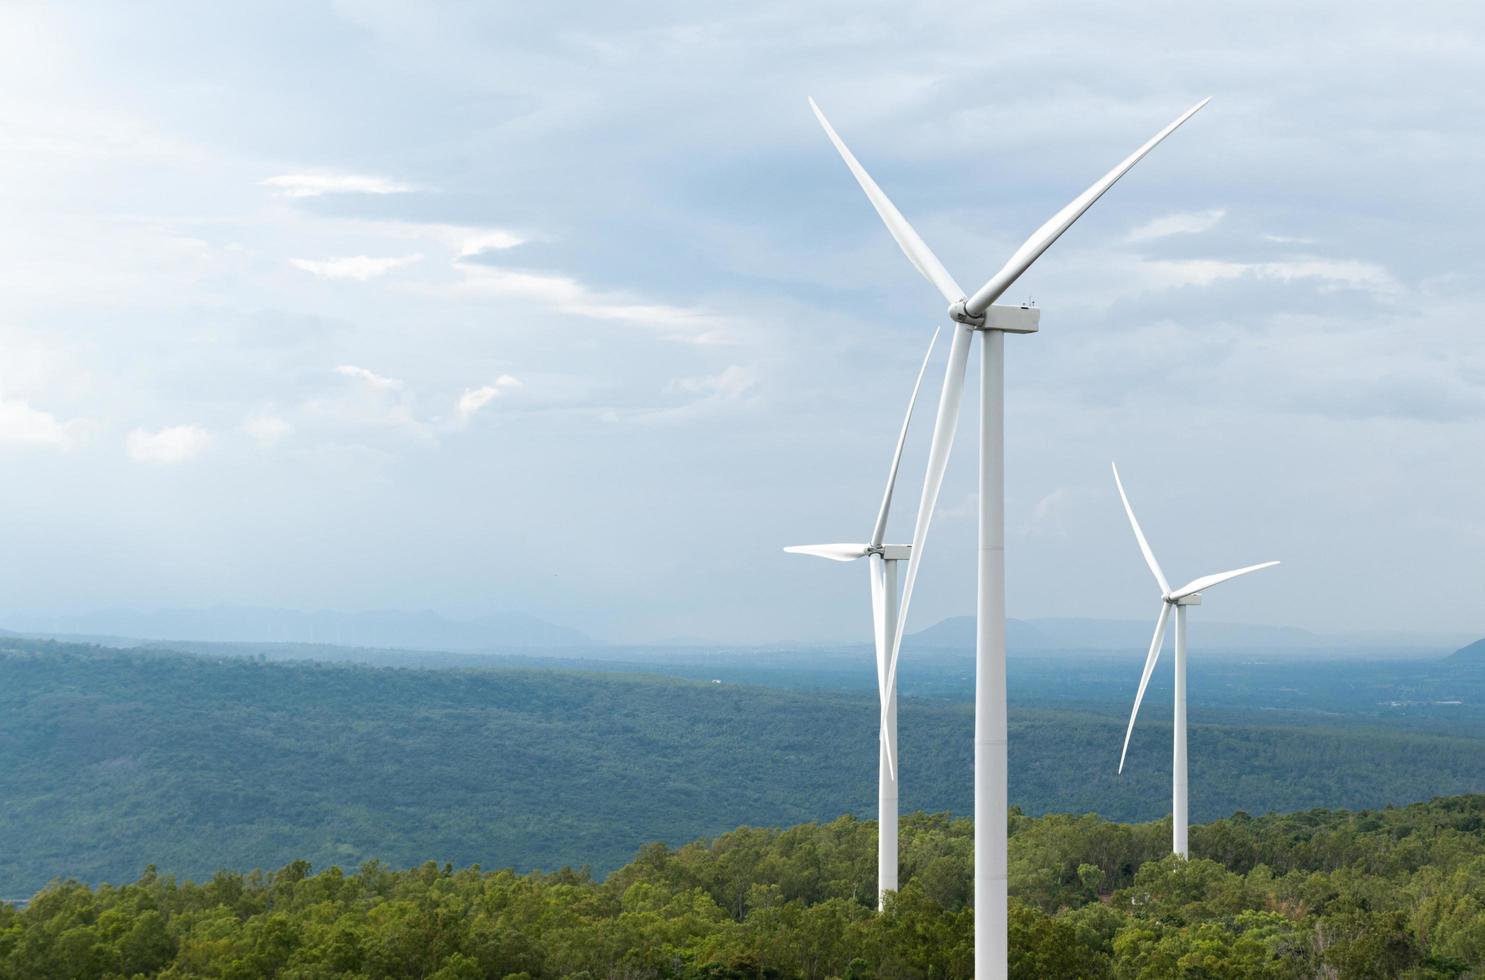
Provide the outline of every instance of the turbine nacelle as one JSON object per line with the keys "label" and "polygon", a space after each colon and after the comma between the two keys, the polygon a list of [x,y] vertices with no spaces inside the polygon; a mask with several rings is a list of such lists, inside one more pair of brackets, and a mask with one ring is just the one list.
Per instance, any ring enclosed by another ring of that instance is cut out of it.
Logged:
{"label": "turbine nacelle", "polygon": [[1009,333],[1027,334],[1039,331],[1040,309],[1028,304],[1017,306],[992,305],[983,313],[977,316],[967,311],[966,300],[962,299],[950,305],[947,311],[950,320],[974,330],[999,331]]}
{"label": "turbine nacelle", "polygon": [[826,544],[788,546],[783,549],[785,552],[813,556],[835,561],[848,562],[872,555],[879,555],[887,561],[905,560],[910,556],[911,546],[906,544],[891,544],[873,545],[866,543],[831,543]]}

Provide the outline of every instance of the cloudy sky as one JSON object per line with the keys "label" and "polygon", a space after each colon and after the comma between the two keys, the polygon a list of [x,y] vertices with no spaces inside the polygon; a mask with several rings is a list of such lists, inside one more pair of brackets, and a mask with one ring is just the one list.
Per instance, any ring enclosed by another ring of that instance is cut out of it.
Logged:
{"label": "cloudy sky", "polygon": [[[1212,594],[1211,617],[1335,630],[1485,630],[1485,282],[1480,255],[1484,13],[1466,2],[864,4],[789,1],[738,5],[459,3],[138,4],[0,7],[0,608],[31,611],[249,603],[311,609],[430,608],[456,616],[519,609],[620,641],[686,636],[737,641],[853,638],[866,629],[866,570],[783,555],[780,545],[865,536],[912,376],[944,304],[901,257],[811,116],[811,95],[960,281],[977,286],[1033,227],[1200,96],[1215,100],[1094,208],[1008,295],[1043,307],[1041,334],[1009,339],[1007,515],[1012,616],[1153,617],[1156,595],[1120,512],[1107,465],[1114,458],[1172,579],[1276,557],[1285,565]],[[967,415],[913,611],[918,626],[973,608],[974,427]],[[894,537],[908,537],[930,417],[924,413],[909,453]]]}

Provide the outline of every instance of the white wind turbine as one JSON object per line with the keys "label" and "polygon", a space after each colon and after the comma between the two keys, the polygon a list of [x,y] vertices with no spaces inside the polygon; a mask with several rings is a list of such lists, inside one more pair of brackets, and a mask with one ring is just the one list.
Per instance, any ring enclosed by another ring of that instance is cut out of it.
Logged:
{"label": "white wind turbine", "polygon": [[1177,589],[1170,587],[1146,539],[1130,505],[1115,464],[1113,471],[1117,489],[1142,554],[1161,591],[1161,607],[1126,733],[1118,771],[1122,773],[1135,719],[1162,646],[1170,609],[1175,608],[1173,753],[1172,786],[1173,852],[1184,858],[1189,856],[1188,841],[1188,790],[1186,704],[1186,607],[1200,604],[1203,591],[1230,579],[1279,564],[1271,561],[1200,577]]}
{"label": "white wind turbine", "polygon": [[869,542],[863,543],[787,546],[784,551],[842,561],[868,558],[878,686],[882,713],[879,742],[878,851],[879,909],[886,892],[898,890],[898,784],[895,758],[897,701],[894,678],[891,688],[888,684],[888,661],[897,626],[898,600],[897,562],[909,556],[910,546],[884,544],[885,532],[904,446],[917,397],[939,330],[935,331],[917,377],[894,451],[883,496]]}
{"label": "white wind turbine", "polygon": [[1003,405],[1004,333],[1033,333],[1039,326],[1038,310],[991,305],[1097,200],[1150,151],[1210,100],[1203,100],[1177,118],[1037,229],[978,291],[968,296],[855,158],[811,98],[814,113],[888,229],[913,266],[936,287],[949,305],[948,315],[956,325],[938,409],[906,573],[900,611],[888,662],[886,688],[894,687],[898,653],[925,540],[939,494],[956,428],[973,333],[984,332],[982,349],[974,776],[975,878],[975,976],[980,980],[1002,980],[1008,973],[1007,829],[1008,817],[1004,627],[1004,512]]}

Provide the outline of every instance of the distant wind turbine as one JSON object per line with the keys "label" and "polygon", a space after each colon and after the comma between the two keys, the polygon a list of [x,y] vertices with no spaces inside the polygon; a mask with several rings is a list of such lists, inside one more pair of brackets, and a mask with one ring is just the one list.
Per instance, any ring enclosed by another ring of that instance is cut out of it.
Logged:
{"label": "distant wind turbine", "polygon": [[898,784],[895,755],[897,708],[895,678],[889,688],[887,670],[890,650],[897,630],[898,589],[897,562],[909,556],[910,546],[884,544],[886,527],[906,438],[921,383],[939,333],[936,329],[915,382],[890,465],[886,486],[869,542],[792,546],[783,550],[842,562],[868,557],[879,697],[882,711],[879,742],[878,853],[879,909],[887,891],[898,890]]}
{"label": "distant wind turbine", "polygon": [[1003,980],[1008,974],[1008,776],[1004,625],[1004,333],[1035,333],[1039,323],[1039,310],[991,305],[1080,217],[1131,168],[1210,100],[1202,100],[1173,121],[1038,228],[976,293],[966,294],[842,141],[812,98],[809,104],[834,145],[908,260],[943,296],[955,328],[937,414],[904,583],[898,622],[888,661],[886,688],[892,689],[903,632],[927,533],[940,491],[957,423],[973,333],[983,331],[981,389],[974,783],[975,941],[975,977],[979,980]]}
{"label": "distant wind turbine", "polygon": [[1171,608],[1175,608],[1173,759],[1172,805],[1173,825],[1173,852],[1184,858],[1189,856],[1188,839],[1188,788],[1186,702],[1186,607],[1200,604],[1203,591],[1226,581],[1280,563],[1271,561],[1200,577],[1177,589],[1170,587],[1138,523],[1114,465],[1113,471],[1117,489],[1142,554],[1161,591],[1161,607],[1126,733],[1118,771],[1122,773],[1136,716],[1163,644],[1164,635]]}

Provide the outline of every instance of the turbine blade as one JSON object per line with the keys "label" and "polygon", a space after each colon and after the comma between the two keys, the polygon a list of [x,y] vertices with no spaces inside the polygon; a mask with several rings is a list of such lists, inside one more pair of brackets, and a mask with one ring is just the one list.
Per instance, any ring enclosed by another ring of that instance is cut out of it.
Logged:
{"label": "turbine blade", "polygon": [[918,374],[896,444],[883,498],[872,534],[870,543],[874,547],[880,547],[883,543],[896,480],[911,420],[921,384],[938,337],[942,327],[936,328]]}
{"label": "turbine blade", "polygon": [[842,562],[855,560],[869,553],[869,545],[862,543],[834,543],[827,544],[791,546],[783,548],[787,552],[814,556]]}
{"label": "turbine blade", "polygon": [[815,101],[810,97],[809,103],[819,122],[901,249],[916,269],[938,289],[948,303],[952,304],[964,298],[965,294],[942,264],[862,166],[837,134]]}
{"label": "turbine blade", "polygon": [[1117,181],[1161,142],[1209,102],[1207,97],[1177,118],[1047,221],[1022,244],[1000,270],[966,302],[966,311],[972,315],[982,315],[1016,280],[1038,258]]}
{"label": "turbine blade", "polygon": [[1171,594],[1170,599],[1179,599],[1205,590],[1228,580],[1262,569],[1278,565],[1279,561],[1270,561],[1233,570],[1200,577],[1192,581]]}
{"label": "turbine blade", "polygon": [[873,633],[877,667],[877,676],[880,696],[884,708],[886,703],[885,684],[888,653],[891,638],[887,636],[886,621],[886,562],[880,554],[871,554],[869,558],[869,569],[873,622]]}
{"label": "turbine blade", "polygon": [[[899,654],[916,578],[926,538],[943,480],[957,426],[967,364],[973,333],[968,327],[961,325],[954,333],[930,447],[928,462],[906,571],[896,627],[888,657],[886,690],[893,690]],[[886,727],[886,710],[884,705],[882,723]]]}
{"label": "turbine blade", "polygon": [[1171,591],[1168,583],[1150,547],[1136,518],[1120,480],[1116,464],[1111,463],[1118,492],[1142,553],[1148,566],[1159,584],[1163,595],[1167,595]]}
{"label": "turbine blade", "polygon": [[1125,761],[1134,723],[1149,681],[1157,661],[1162,645],[1171,603],[1162,600],[1161,610],[1158,617],[1153,638],[1146,660],[1141,680],[1131,714],[1121,755],[1118,772],[1122,774],[1122,769]]}

